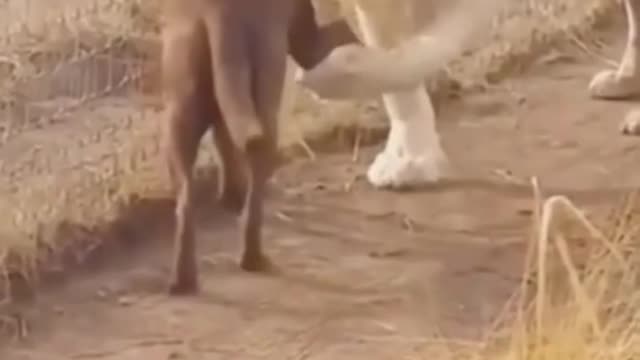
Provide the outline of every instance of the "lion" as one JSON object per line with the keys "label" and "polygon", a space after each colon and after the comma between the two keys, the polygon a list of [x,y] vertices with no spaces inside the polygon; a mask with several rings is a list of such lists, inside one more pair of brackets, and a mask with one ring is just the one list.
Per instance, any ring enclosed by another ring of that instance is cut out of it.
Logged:
{"label": "lion", "polygon": [[[490,33],[491,21],[505,5],[505,0],[458,1],[443,10],[443,2],[420,0],[391,1],[387,0],[343,0],[341,5],[349,7],[344,12],[353,10],[365,47],[349,45],[336,48],[325,60],[311,70],[298,72],[297,82],[322,98],[338,99],[382,97],[384,107],[390,122],[390,129],[385,147],[377,156],[367,170],[367,179],[374,187],[394,189],[419,186],[438,181],[447,173],[448,161],[435,126],[435,114],[431,98],[424,85],[424,81],[443,69],[447,62],[459,56],[480,36]],[[292,90],[289,79],[286,84],[286,98]],[[328,0],[318,0],[316,7],[321,8]]]}
{"label": "lion", "polygon": [[[444,175],[448,159],[442,148],[435,125],[435,116],[430,96],[426,92],[422,81],[432,75],[448,61],[459,55],[475,35],[485,33],[488,28],[488,22],[503,4],[499,1],[458,1],[459,6],[447,16],[433,15],[435,1],[408,0],[393,2],[382,0],[342,0],[342,5],[355,11],[358,26],[367,46],[389,49],[385,51],[349,46],[337,48],[327,59],[311,70],[299,72],[298,82],[322,98],[343,99],[382,96],[384,106],[390,122],[390,129],[385,148],[375,159],[367,171],[367,180],[376,187],[396,189],[436,182]],[[640,94],[640,0],[623,0],[628,21],[627,45],[618,68],[601,71],[594,75],[587,90],[593,98],[609,100],[634,98]],[[628,112],[621,124],[621,133],[631,135],[640,135],[640,106]],[[430,17],[437,21],[427,36],[421,28]],[[321,7],[329,0],[319,0],[316,6]]]}

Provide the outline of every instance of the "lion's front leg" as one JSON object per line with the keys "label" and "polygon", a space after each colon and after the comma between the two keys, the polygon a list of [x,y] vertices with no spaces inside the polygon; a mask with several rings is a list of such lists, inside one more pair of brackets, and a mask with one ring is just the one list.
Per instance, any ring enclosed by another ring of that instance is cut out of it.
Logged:
{"label": "lion's front leg", "polygon": [[400,189],[410,187],[415,187],[440,180],[444,174],[448,162],[447,157],[441,146],[438,132],[435,127],[435,115],[430,97],[423,87],[408,91],[383,95],[383,102],[390,121],[390,129],[384,150],[377,155],[367,172],[367,180],[376,187],[383,188]]}
{"label": "lion's front leg", "polygon": [[[368,170],[367,176],[370,183],[379,188],[400,188],[418,186],[436,181],[441,178],[447,159],[441,146],[438,133],[435,127],[435,115],[430,97],[423,85],[410,90],[384,94],[383,98],[384,106],[390,121],[390,131],[385,149],[378,155]],[[386,15],[371,13],[377,9],[370,1],[365,0],[357,5],[357,18],[362,31],[365,42],[368,46],[385,46],[390,33],[401,31],[400,29],[386,28],[378,28],[384,26],[391,27],[390,22],[380,21],[380,16]],[[397,16],[401,14],[392,14],[387,16]]]}
{"label": "lion's front leg", "polygon": [[624,0],[627,14],[628,24],[628,29],[627,44],[620,64],[617,69],[608,70],[604,70],[596,74],[593,78],[589,86],[589,91],[592,97],[603,99],[624,99],[635,96],[640,95],[640,35],[638,27],[640,24],[640,0]]}

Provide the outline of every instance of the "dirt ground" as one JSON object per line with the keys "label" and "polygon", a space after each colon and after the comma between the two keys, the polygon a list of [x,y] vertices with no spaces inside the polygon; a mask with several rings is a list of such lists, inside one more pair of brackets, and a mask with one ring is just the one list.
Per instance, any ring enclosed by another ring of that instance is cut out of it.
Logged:
{"label": "dirt ground", "polygon": [[[530,220],[531,193],[527,184],[508,183],[499,173],[506,171],[521,179],[537,175],[546,194],[563,193],[591,210],[606,206],[640,181],[640,172],[636,171],[640,140],[618,135],[618,123],[632,103],[590,101],[585,90],[591,75],[604,65],[579,53],[551,53],[524,75],[483,92],[444,104],[438,124],[453,165],[452,179],[419,191],[396,193],[373,190],[361,176],[381,146],[363,149],[355,162],[349,153],[320,154],[317,161],[299,160],[283,168],[275,178],[266,231],[267,249],[280,271],[270,275],[246,274],[237,268],[238,248],[233,219],[222,213],[203,214],[199,232],[203,292],[194,298],[168,298],[162,291],[167,278],[170,255],[170,229],[162,224],[148,224],[148,235],[160,238],[156,245],[136,249],[100,270],[81,274],[61,288],[38,295],[37,303],[22,310],[28,335],[20,341],[2,344],[0,358],[9,360],[72,359],[409,359],[446,337],[460,339],[460,346],[476,346],[519,283]],[[615,60],[621,52],[623,29],[605,39],[613,46],[603,51]]]}

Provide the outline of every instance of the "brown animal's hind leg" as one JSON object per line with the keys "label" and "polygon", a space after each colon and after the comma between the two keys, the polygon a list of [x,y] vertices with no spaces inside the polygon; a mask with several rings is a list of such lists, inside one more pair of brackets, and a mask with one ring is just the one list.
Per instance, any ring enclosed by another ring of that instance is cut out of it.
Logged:
{"label": "brown animal's hind leg", "polygon": [[268,162],[268,154],[273,151],[268,139],[252,141],[247,148],[247,156],[249,164],[249,185],[245,205],[240,220],[241,227],[240,229],[244,247],[240,265],[242,269],[253,272],[262,271],[268,271],[271,267],[271,263],[264,253],[262,247],[262,231],[264,216],[264,202],[266,183],[272,169]]}
{"label": "brown animal's hind leg", "polygon": [[214,142],[220,156],[218,191],[218,196],[223,205],[226,209],[235,213],[239,213],[242,209],[246,197],[248,184],[246,162],[238,148],[234,144],[224,121],[216,121],[214,124],[213,134]]}
{"label": "brown animal's hind leg", "polygon": [[249,31],[240,24],[229,22],[208,22],[212,52],[216,98],[234,144],[245,155],[248,168],[248,188],[243,210],[240,217],[241,236],[245,246],[241,261],[241,267],[248,271],[261,271],[270,269],[270,263],[262,249],[262,233],[265,190],[266,182],[273,170],[276,157],[276,123],[286,64],[287,48],[287,22],[282,13],[266,17],[260,25],[260,31]]}
{"label": "brown animal's hind leg", "polygon": [[263,217],[264,201],[267,181],[276,168],[278,160],[277,147],[278,117],[285,77],[287,52],[287,45],[286,30],[278,27],[278,25],[271,25],[255,43],[254,56],[255,65],[254,78],[254,100],[258,116],[264,130],[265,137],[250,144],[247,149],[247,154],[251,180],[247,200],[241,222],[245,248],[241,263],[243,269],[249,271],[264,271],[270,268],[271,264],[263,252],[261,246],[262,241],[261,230],[263,223]]}
{"label": "brown animal's hind leg", "polygon": [[172,295],[196,293],[198,289],[198,277],[193,212],[193,169],[200,141],[209,124],[206,118],[214,115],[209,106],[210,102],[205,102],[202,98],[210,99],[211,89],[211,73],[208,64],[208,46],[203,26],[193,17],[180,17],[176,15],[168,24],[164,30],[162,60],[163,90],[166,104],[166,117],[163,123],[164,148],[170,173],[176,195],[174,244],[175,242],[173,269],[168,290]]}

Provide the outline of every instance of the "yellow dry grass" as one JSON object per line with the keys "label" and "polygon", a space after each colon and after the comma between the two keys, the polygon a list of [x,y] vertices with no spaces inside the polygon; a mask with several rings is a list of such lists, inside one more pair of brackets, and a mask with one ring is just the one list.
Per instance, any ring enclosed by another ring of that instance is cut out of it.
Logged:
{"label": "yellow dry grass", "polygon": [[612,212],[596,225],[566,197],[559,195],[543,197],[535,179],[532,179],[534,216],[530,246],[524,271],[525,276],[519,291],[512,297],[492,329],[488,329],[485,340],[478,342],[459,341],[455,339],[435,339],[426,342],[419,354],[405,359],[418,360],[432,359],[481,360],[619,360],[637,359],[640,354],[640,319],[638,311],[640,304],[640,257],[638,237],[640,229],[640,192],[636,191],[625,196]]}
{"label": "yellow dry grass", "polygon": [[[536,187],[534,234],[527,272],[534,275],[534,285],[523,285],[522,293],[523,299],[531,298],[530,302],[522,301],[517,308],[518,318],[510,329],[509,346],[498,355],[492,353],[491,358],[510,360],[601,359],[633,359],[640,355],[640,324],[637,310],[640,305],[640,290],[637,241],[639,226],[638,218],[640,207],[638,192],[629,193],[608,220],[599,227],[593,224],[570,200],[563,196],[552,196],[544,200]],[[576,239],[580,239],[585,247],[577,251]]]}
{"label": "yellow dry grass", "polygon": [[[606,225],[603,232],[586,222],[564,198],[536,199],[537,218],[534,243],[540,247],[532,250],[531,268],[536,270],[535,285],[524,284],[517,304],[518,316],[505,333],[499,331],[482,344],[457,344],[454,351],[445,344],[436,350],[444,358],[527,360],[605,359],[622,360],[638,358],[640,349],[637,309],[640,305],[637,274],[639,260],[634,243],[638,227],[636,194],[632,194],[626,201],[613,224]],[[105,239],[97,232],[104,223],[116,221],[140,204],[140,199],[166,198],[166,186],[159,156],[155,128],[148,123],[159,114],[154,110],[136,106],[117,112],[101,113],[93,108],[84,109],[80,103],[82,116],[117,116],[125,118],[114,131],[116,138],[122,140],[114,151],[86,165],[53,170],[57,176],[45,176],[33,171],[28,178],[8,173],[7,184],[0,185],[0,210],[4,215],[0,220],[0,274],[7,278],[10,272],[18,271],[34,281],[43,263],[50,261],[64,248],[75,245],[86,249]],[[0,88],[3,99],[24,97],[9,90],[39,76],[44,60],[36,55],[54,51],[62,57],[91,56],[91,48],[108,47],[116,38],[126,43],[127,56],[146,57],[157,51],[157,10],[149,1],[131,0],[117,1],[95,1],[76,13],[54,12],[44,21],[17,22],[0,39],[0,73],[8,79]],[[586,33],[620,10],[615,1],[600,0],[530,1],[513,2],[521,9],[500,19],[490,43],[451,65],[451,74],[470,85],[499,80],[519,69],[547,45],[567,41],[588,52]],[[340,131],[361,127],[377,127],[367,120],[366,104],[333,104],[323,107],[300,92],[291,122],[283,125],[283,148],[307,148],[306,155],[313,156],[305,145],[305,139],[327,139]],[[570,237],[575,237],[576,226],[567,229],[567,219],[573,218],[592,243],[586,255],[572,256]],[[317,121],[320,111],[327,120]],[[66,225],[67,232],[60,232],[60,224]],[[151,56],[145,65],[154,67]],[[8,296],[9,290],[0,291],[0,296]],[[75,231],[69,231],[69,224],[76,224]],[[585,259],[579,267],[575,258]]]}

